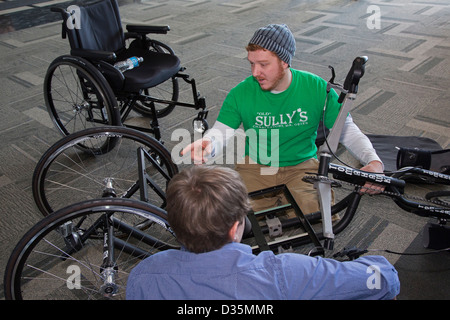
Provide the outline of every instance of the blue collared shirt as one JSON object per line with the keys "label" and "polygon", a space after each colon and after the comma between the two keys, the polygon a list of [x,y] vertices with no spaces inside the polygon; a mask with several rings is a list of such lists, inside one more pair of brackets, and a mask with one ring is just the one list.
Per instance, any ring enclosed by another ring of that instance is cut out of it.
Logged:
{"label": "blue collared shirt", "polygon": [[144,260],[135,267],[129,275],[126,295],[128,299],[206,299],[210,300],[221,299],[238,299],[243,300],[272,299],[392,299],[399,293],[400,285],[397,272],[391,264],[382,256],[365,256],[353,261],[341,262],[335,260],[292,253],[274,254],[270,251],[265,251],[255,256],[248,245],[237,243],[229,243],[220,249],[202,254],[197,254],[181,250],[169,250],[158,253]]}

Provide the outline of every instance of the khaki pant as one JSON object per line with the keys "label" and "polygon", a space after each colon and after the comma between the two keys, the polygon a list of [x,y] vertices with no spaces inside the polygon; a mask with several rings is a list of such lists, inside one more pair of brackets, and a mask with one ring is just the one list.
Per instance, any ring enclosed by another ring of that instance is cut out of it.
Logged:
{"label": "khaki pant", "polygon": [[[245,157],[245,164],[237,164],[235,168],[240,174],[246,185],[249,192],[255,191],[282,184],[286,185],[292,195],[302,211],[305,215],[319,210],[319,205],[317,192],[312,183],[303,182],[302,178],[309,173],[317,173],[319,163],[317,159],[310,159],[295,166],[272,168],[254,163],[249,163],[249,158]],[[253,201],[253,211],[258,211],[276,206],[285,203],[284,195],[280,195],[267,197]],[[269,169],[273,169],[271,173]]]}

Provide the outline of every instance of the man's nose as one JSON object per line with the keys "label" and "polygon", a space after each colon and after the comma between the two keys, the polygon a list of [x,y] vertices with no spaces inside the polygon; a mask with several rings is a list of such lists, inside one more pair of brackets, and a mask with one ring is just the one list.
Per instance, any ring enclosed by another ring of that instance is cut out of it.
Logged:
{"label": "man's nose", "polygon": [[259,76],[261,72],[260,73],[260,69],[257,65],[253,65],[252,68],[252,74],[254,77],[258,77]]}

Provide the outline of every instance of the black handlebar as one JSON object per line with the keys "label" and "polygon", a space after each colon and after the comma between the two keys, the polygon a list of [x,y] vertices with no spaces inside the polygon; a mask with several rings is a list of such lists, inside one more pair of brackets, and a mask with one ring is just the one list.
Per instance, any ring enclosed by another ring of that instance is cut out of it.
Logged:
{"label": "black handlebar", "polygon": [[361,79],[364,74],[365,70],[365,65],[368,60],[368,56],[359,56],[353,61],[352,66],[347,75],[343,87],[348,92],[346,93],[342,92],[340,95],[338,102],[342,103],[347,93],[356,93],[357,93],[358,89],[359,80]]}
{"label": "black handlebar", "polygon": [[52,7],[50,8],[51,12],[55,12],[64,13],[67,11],[65,9],[58,7]]}

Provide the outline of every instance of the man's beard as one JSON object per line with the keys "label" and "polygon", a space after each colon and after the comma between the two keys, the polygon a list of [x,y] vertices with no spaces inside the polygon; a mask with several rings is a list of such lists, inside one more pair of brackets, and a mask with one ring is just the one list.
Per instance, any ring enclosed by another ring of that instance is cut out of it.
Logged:
{"label": "man's beard", "polygon": [[[279,71],[274,81],[274,82],[271,87],[267,88],[268,89],[263,89],[260,84],[261,89],[265,91],[271,91],[275,89],[283,79],[285,75],[285,73],[282,67],[281,62],[279,62]],[[261,78],[256,78],[256,80],[259,80]]]}

